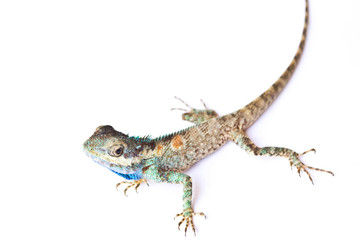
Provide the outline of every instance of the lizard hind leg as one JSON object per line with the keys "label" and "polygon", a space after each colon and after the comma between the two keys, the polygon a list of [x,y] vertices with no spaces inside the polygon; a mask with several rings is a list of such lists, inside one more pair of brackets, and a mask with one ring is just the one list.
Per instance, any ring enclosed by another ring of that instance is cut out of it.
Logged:
{"label": "lizard hind leg", "polygon": [[215,110],[209,109],[208,109],[206,105],[202,99],[200,99],[204,106],[204,109],[196,109],[188,105],[186,102],[179,98],[175,96],[175,98],[183,103],[188,109],[178,108],[173,108],[170,110],[179,110],[184,111],[186,112],[182,114],[182,119],[196,124],[197,123],[201,123],[218,116],[218,115]]}
{"label": "lizard hind leg", "polygon": [[276,156],[285,157],[290,161],[290,167],[295,166],[300,177],[301,171],[305,172],[309,178],[313,185],[314,184],[313,180],[308,170],[313,170],[328,173],[334,176],[333,172],[326,170],[309,166],[303,163],[300,159],[300,157],[309,152],[316,152],[315,149],[311,149],[300,154],[290,149],[282,147],[260,147],[256,146],[248,136],[244,132],[240,131],[235,131],[232,136],[232,141],[233,141],[247,152],[252,155],[259,156]]}

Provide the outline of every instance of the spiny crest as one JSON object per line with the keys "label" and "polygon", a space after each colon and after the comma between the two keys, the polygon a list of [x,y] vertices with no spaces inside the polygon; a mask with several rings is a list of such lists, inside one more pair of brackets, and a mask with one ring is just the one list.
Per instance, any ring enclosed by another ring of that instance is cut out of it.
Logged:
{"label": "spiny crest", "polygon": [[178,135],[179,135],[185,132],[194,127],[195,126],[191,126],[189,127],[184,129],[168,134],[162,135],[154,139],[156,141],[161,141],[170,139],[175,136]]}
{"label": "spiny crest", "polygon": [[151,135],[147,135],[142,137],[138,136],[132,136],[128,137],[128,139],[133,140],[140,143],[148,143],[152,141]]}

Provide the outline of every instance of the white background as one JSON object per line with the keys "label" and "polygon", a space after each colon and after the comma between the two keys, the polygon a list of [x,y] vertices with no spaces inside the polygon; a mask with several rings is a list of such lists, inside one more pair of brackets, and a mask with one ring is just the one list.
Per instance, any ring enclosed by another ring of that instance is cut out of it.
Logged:
{"label": "white background", "polygon": [[[182,186],[150,183],[150,187],[141,186],[137,195],[133,189],[128,191],[128,198],[114,187],[121,178],[91,161],[82,151],[82,144],[92,133],[98,125],[110,124],[120,131],[134,135],[159,135],[184,128],[190,124],[180,121],[180,111],[169,111],[173,107],[184,107],[174,96],[179,96],[195,107],[201,108],[200,98],[204,99],[208,106],[223,114],[236,110],[255,98],[275,81],[287,67],[296,51],[302,31],[304,12],[304,0],[202,1],[195,0],[107,1],[72,0],[52,1],[13,1],[0,2],[0,102],[1,106],[0,143],[1,148],[0,167],[0,239],[7,239],[150,239],[184,239],[184,232],[178,232],[173,216],[182,211]],[[310,0],[310,23],[305,51],[299,66],[286,89],[274,104],[247,133],[260,146],[285,146],[301,152],[314,147],[318,153],[305,155],[303,160],[310,165],[334,171],[334,175],[311,171],[315,185],[311,184],[305,174],[300,179],[295,170],[291,171],[287,160],[279,158],[251,157],[231,142],[211,156],[200,162],[187,172],[194,180],[194,210],[206,212],[208,219],[196,217],[197,239],[221,238],[244,239],[359,239],[360,209],[359,186],[360,182],[359,129],[360,3],[355,0]],[[192,240],[193,234],[189,231],[188,237]]]}

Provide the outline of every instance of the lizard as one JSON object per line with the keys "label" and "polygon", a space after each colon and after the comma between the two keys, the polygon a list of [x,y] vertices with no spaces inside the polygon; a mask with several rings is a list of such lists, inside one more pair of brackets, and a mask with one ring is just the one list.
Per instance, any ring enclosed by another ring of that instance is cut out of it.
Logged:
{"label": "lizard", "polygon": [[282,91],[293,74],[303,52],[306,38],[309,19],[309,8],[308,0],[305,0],[305,18],[301,40],[296,53],[288,67],[278,79],[261,95],[241,109],[220,117],[214,110],[208,109],[204,103],[205,109],[199,109],[191,108],[181,115],[183,119],[195,124],[188,128],[155,138],[131,136],[115,130],[111,125],[98,126],[92,136],[83,143],[83,151],[96,162],[127,180],[116,185],[117,189],[123,182],[128,184],[124,191],[125,196],[129,188],[134,187],[136,191],[141,183],[147,183],[148,180],[161,183],[183,184],[182,206],[183,211],[174,217],[182,217],[178,224],[178,230],[185,221],[185,236],[190,224],[190,226],[196,235],[193,217],[197,215],[207,218],[203,212],[194,212],[192,205],[192,178],[182,172],[189,168],[197,162],[220,148],[227,142],[232,141],[251,155],[260,156],[280,156],[288,159],[291,166],[296,166],[299,176],[302,171],[306,173],[312,183],[314,182],[308,170],[322,171],[334,176],[333,172],[309,166],[303,163],[299,158],[303,155],[316,149],[313,149],[300,153],[285,147],[259,147],[247,136],[246,131],[268,108]]}

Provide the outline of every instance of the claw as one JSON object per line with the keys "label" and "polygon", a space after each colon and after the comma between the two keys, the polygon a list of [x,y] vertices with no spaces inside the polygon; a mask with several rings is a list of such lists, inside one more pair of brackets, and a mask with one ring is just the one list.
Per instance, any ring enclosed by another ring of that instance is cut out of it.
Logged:
{"label": "claw", "polygon": [[[194,110],[194,108],[189,105],[184,101],[178,97],[176,95],[175,98],[181,102],[187,107],[191,110]],[[182,108],[171,108],[171,111],[175,110],[179,110],[187,112],[188,110],[189,112],[189,110]]]}
{"label": "claw", "polygon": [[203,103],[205,110],[209,110],[206,105],[204,101],[202,100],[204,99],[200,99],[201,102]]}
{"label": "claw", "polygon": [[309,169],[317,171],[319,171],[323,172],[328,173],[334,176],[334,173],[330,171],[318,168],[316,168],[309,166],[305,164],[300,161],[299,157],[302,156],[307,153],[312,152],[316,153],[316,151],[315,149],[311,149],[307,151],[306,151],[301,154],[297,154],[296,159],[298,162],[299,160],[299,164],[296,163],[295,165],[293,161],[290,161],[290,165],[292,166],[293,164],[297,167],[298,173],[300,177],[301,170],[305,172],[307,175],[312,184],[314,185],[313,179],[312,178],[308,170]]}
{"label": "claw", "polygon": [[[180,98],[176,96],[175,95],[175,99],[176,99],[183,103],[184,105],[190,109],[190,111],[196,110],[196,109],[192,107],[183,100]],[[171,111],[175,110],[179,110],[187,112],[188,110],[189,112],[189,110],[182,108],[171,108]],[[200,100],[203,105],[205,110],[211,110],[209,109],[208,109],[204,101],[202,100],[204,99],[200,99]]]}
{"label": "claw", "polygon": [[193,220],[193,216],[199,215],[204,217],[206,220],[206,215],[203,213],[202,212],[198,213],[193,212],[192,208],[191,210],[183,211],[182,213],[178,214],[174,217],[174,221],[177,217],[182,216],[182,218],[178,224],[178,229],[180,230],[181,225],[185,222],[186,222],[185,229],[185,235],[186,237],[187,230],[189,226],[189,224],[193,231],[195,236],[196,236],[195,226],[194,225]]}
{"label": "claw", "polygon": [[185,219],[186,218],[182,218],[182,219],[178,224],[178,230],[180,230],[180,226],[181,226]]}
{"label": "claw", "polygon": [[314,185],[314,183],[310,174],[307,169],[303,169],[303,170],[308,176],[313,185]]}
{"label": "claw", "polygon": [[149,186],[149,185],[145,179],[138,179],[140,180],[135,180],[131,182],[124,181],[116,184],[116,189],[119,190],[118,187],[122,184],[128,184],[128,185],[124,190],[124,194],[127,198],[128,195],[126,194],[128,189],[132,187],[135,187],[135,190],[138,194],[138,191],[137,190],[141,183],[144,182]]}
{"label": "claw", "polygon": [[293,168],[293,162],[291,160],[290,163],[291,171]]}
{"label": "claw", "polygon": [[314,152],[315,155],[316,153],[316,151],[313,147],[312,149],[306,151],[298,155],[301,156],[302,156],[310,152]]}

